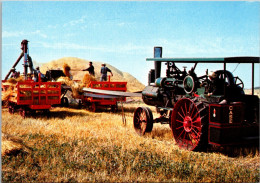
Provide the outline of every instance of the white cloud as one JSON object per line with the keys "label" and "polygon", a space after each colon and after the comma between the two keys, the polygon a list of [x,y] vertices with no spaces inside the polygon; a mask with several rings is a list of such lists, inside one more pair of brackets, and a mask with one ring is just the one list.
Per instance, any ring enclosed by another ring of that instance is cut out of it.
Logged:
{"label": "white cloud", "polygon": [[15,31],[11,32],[5,31],[2,32],[2,38],[6,38],[17,37],[27,37],[31,35],[35,35],[39,36],[43,38],[47,38],[47,35],[43,33],[39,30],[38,30],[31,32]]}
{"label": "white cloud", "polygon": [[47,25],[48,29],[54,29],[59,28],[59,25],[48,25],[48,27]]}
{"label": "white cloud", "polygon": [[39,42],[31,44],[31,47],[40,48],[44,50],[52,50],[55,52],[65,54],[72,51],[73,53],[74,49],[77,52],[88,52],[104,54],[107,53],[112,53],[128,55],[135,54],[147,54],[152,53],[152,47],[143,45],[145,46],[136,45],[132,43],[129,43],[117,45],[98,45],[94,46],[90,45],[80,44],[68,42],[58,42],[54,43],[48,42]]}
{"label": "white cloud", "polygon": [[7,31],[3,31],[2,34],[2,38],[17,37],[23,36],[26,34],[24,32],[20,31],[9,32]]}
{"label": "white cloud", "polygon": [[81,18],[69,21],[69,22],[64,24],[63,26],[65,27],[70,26],[74,26],[85,23],[86,17],[87,16],[82,16]]}
{"label": "white cloud", "polygon": [[30,34],[41,36],[39,37],[47,38],[47,35],[43,33],[39,30],[37,30],[33,32]]}

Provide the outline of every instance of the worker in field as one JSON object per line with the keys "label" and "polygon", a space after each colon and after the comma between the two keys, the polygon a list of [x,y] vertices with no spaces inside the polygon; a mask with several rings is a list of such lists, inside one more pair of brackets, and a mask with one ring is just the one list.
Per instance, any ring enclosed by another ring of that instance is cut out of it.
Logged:
{"label": "worker in field", "polygon": [[89,62],[89,67],[86,69],[81,70],[84,71],[88,71],[90,75],[95,76],[94,67],[92,62]]}
{"label": "worker in field", "polygon": [[223,95],[224,93],[224,89],[225,81],[224,79],[220,79],[216,72],[211,71],[209,75],[209,79],[211,80],[210,87],[209,86],[210,90],[209,96],[210,95]]}
{"label": "worker in field", "polygon": [[36,67],[36,70],[34,70],[34,81],[37,82],[39,81],[39,74],[41,78],[41,81],[44,81],[45,79],[45,78],[44,74],[41,73],[39,67]]}
{"label": "worker in field", "polygon": [[110,72],[112,77],[113,75],[113,74],[111,70],[107,67],[106,66],[105,62],[103,65],[102,63],[102,65],[100,73],[101,73],[101,77],[100,81],[107,81],[107,72]]}
{"label": "worker in field", "polygon": [[15,78],[15,79],[19,77],[20,76],[20,72],[17,72],[15,68],[13,68],[11,69],[12,73],[11,78]]}

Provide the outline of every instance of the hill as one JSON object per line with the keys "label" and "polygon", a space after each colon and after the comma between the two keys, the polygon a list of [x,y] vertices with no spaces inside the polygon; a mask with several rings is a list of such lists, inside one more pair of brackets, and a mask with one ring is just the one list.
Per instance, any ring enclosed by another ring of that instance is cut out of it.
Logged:
{"label": "hill", "polygon": [[[42,64],[40,69],[42,73],[46,73],[47,70],[52,69],[63,69],[63,64],[67,64],[70,66],[72,75],[74,80],[82,80],[82,79],[86,73],[89,73],[86,71],[82,71],[82,69],[86,69],[89,65],[89,61],[87,60],[82,59],[73,57],[65,57],[57,60],[54,60],[50,62],[43,64]],[[109,64],[106,64],[107,67],[110,68],[113,74],[113,77],[111,77],[111,81],[126,81],[127,83],[127,88],[129,92],[141,91],[143,90],[145,86],[141,83],[134,77],[130,74],[125,72],[123,72],[116,68],[116,67]],[[92,61],[95,69],[95,76],[98,81],[100,78],[100,73],[101,65],[103,62]]]}
{"label": "hill", "polygon": [[[256,96],[260,97],[260,91],[259,87],[256,87],[254,90],[254,95],[258,95]],[[250,89],[244,89],[246,95],[247,94],[252,94],[252,90]]]}

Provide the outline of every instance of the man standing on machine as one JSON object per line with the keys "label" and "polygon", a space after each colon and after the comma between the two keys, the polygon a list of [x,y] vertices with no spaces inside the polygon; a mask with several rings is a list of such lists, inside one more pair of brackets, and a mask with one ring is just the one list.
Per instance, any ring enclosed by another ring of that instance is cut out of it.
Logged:
{"label": "man standing on machine", "polygon": [[94,67],[92,63],[93,62],[89,62],[89,67],[86,69],[81,70],[84,71],[88,71],[90,75],[95,76]]}

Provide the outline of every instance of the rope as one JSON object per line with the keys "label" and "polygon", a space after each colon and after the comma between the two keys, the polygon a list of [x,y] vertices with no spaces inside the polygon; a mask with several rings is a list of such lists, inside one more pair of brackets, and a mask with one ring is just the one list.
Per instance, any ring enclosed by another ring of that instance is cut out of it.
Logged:
{"label": "rope", "polygon": [[240,63],[238,63],[234,70],[233,69],[232,74],[237,68]]}

